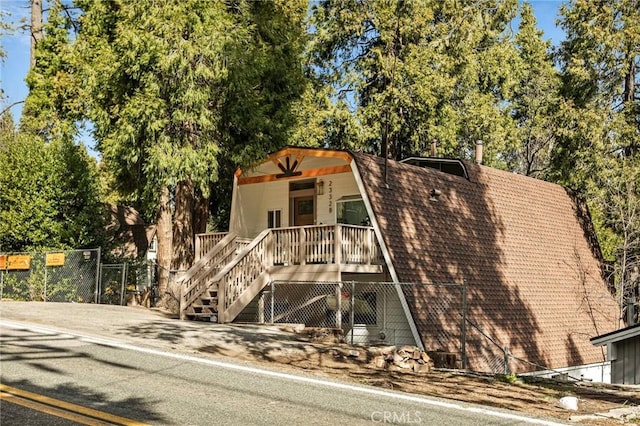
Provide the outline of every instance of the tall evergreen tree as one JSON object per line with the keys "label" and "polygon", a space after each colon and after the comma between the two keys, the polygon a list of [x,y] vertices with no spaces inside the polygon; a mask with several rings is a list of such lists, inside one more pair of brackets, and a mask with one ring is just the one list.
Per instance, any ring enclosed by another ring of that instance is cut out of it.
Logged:
{"label": "tall evergreen tree", "polygon": [[518,142],[513,151],[505,153],[509,170],[530,176],[543,178],[547,172],[559,125],[559,112],[561,108],[560,85],[560,76],[553,63],[550,42],[542,39],[543,32],[538,29],[531,5],[526,3],[521,6],[521,17],[517,33],[514,40],[519,54],[519,65],[515,70],[518,81],[510,100],[513,118],[517,129],[516,138]]}
{"label": "tall evergreen tree", "polygon": [[[596,2],[572,0],[561,8],[561,24],[568,38],[561,46],[559,58],[562,69],[563,93],[570,107],[566,111],[567,124],[564,132],[560,134],[553,158],[554,178],[563,183],[577,188],[588,200],[605,257],[616,262],[616,284],[619,294],[625,294],[630,268],[638,267],[638,262],[626,262],[640,255],[640,219],[635,212],[640,198],[640,185],[636,185],[640,163],[640,3],[636,0],[607,0]],[[636,180],[628,185],[629,179]]]}
{"label": "tall evergreen tree", "polygon": [[290,103],[298,97],[302,87],[302,70],[299,64],[305,7],[301,1],[250,2],[241,0],[225,2],[191,0],[168,4],[150,0],[137,1],[79,1],[85,13],[76,49],[85,64],[84,79],[90,94],[88,106],[103,160],[123,192],[131,194],[156,213],[159,237],[160,292],[168,291],[168,270],[186,270],[193,258],[194,232],[202,230],[203,214],[221,163],[246,164],[287,143]]}
{"label": "tall evergreen tree", "polygon": [[78,248],[95,247],[101,243],[103,216],[95,161],[88,156],[84,147],[73,140],[76,133],[76,121],[79,116],[76,73],[70,57],[69,20],[62,15],[62,6],[55,1],[48,11],[47,21],[43,26],[43,35],[35,47],[35,62],[27,78],[29,91],[21,119],[18,133],[8,136],[6,146],[3,141],[2,189],[3,199],[0,207],[3,225],[0,230],[0,238],[4,241],[3,245],[14,250],[41,248]]}
{"label": "tall evergreen tree", "polygon": [[509,0],[477,2],[467,1],[417,2],[385,1],[341,1],[325,0],[314,7],[312,25],[315,30],[312,50],[313,65],[323,79],[334,88],[334,97],[353,105],[354,122],[361,126],[361,142],[365,149],[383,152],[388,145],[391,155],[398,158],[413,154],[425,154],[432,139],[437,140],[443,155],[469,157],[478,139],[485,141],[488,163],[504,166],[499,154],[514,143],[512,122],[504,101],[510,96],[515,84],[512,68],[517,61],[517,54],[508,32],[508,25],[517,13],[517,2]]}

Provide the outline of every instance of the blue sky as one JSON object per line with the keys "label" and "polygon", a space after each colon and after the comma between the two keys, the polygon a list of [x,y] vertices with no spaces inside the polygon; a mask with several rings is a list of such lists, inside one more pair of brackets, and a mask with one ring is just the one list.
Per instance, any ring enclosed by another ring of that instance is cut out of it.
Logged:
{"label": "blue sky", "polygon": [[[29,35],[23,31],[17,31],[9,36],[4,36],[1,41],[6,57],[0,68],[0,82],[5,98],[4,103],[0,106],[1,110],[13,103],[24,100],[27,94],[27,87],[24,81],[29,65],[29,54],[30,48]],[[564,37],[563,32],[555,26],[559,7],[563,2],[559,0],[535,0],[530,2],[534,9],[538,25],[545,33],[544,38],[550,40],[557,45]],[[4,20],[8,20],[16,26],[20,26],[20,18],[28,21],[30,0],[0,0],[0,9],[11,14],[9,18],[3,17]],[[11,111],[16,122],[21,115],[22,105],[20,104],[13,107]]]}

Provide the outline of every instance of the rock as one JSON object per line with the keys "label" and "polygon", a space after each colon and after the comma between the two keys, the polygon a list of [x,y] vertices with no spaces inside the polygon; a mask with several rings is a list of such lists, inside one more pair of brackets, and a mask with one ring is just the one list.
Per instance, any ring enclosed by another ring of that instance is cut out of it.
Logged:
{"label": "rock", "polygon": [[387,367],[387,362],[384,356],[376,356],[374,359],[374,365],[377,367],[375,368],[384,369]]}
{"label": "rock", "polygon": [[417,362],[413,365],[413,371],[416,373],[421,374],[425,374],[430,372],[430,367],[428,364],[424,364]]}
{"label": "rock", "polygon": [[394,353],[392,359],[393,363],[397,365],[400,365],[400,363],[404,362],[407,358],[400,353],[398,352],[396,353]]}

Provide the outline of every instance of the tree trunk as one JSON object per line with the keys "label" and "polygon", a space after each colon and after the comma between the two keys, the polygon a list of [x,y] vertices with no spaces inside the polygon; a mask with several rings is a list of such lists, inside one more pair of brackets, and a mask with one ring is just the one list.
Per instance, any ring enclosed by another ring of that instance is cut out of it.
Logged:
{"label": "tree trunk", "polygon": [[203,233],[207,232],[207,225],[209,217],[209,198],[204,197],[198,190],[195,198],[194,217],[194,233],[196,234]]}
{"label": "tree trunk", "polygon": [[194,257],[194,222],[195,194],[193,182],[189,179],[178,183],[176,187],[175,206],[173,236],[174,246],[172,264],[173,269],[177,271],[186,271],[192,264]]}
{"label": "tree trunk", "polygon": [[172,245],[173,245],[172,236],[171,210],[170,207],[170,195],[168,187],[162,186],[160,196],[160,204],[157,218],[158,258],[158,288],[160,300],[159,305],[163,307],[168,307],[166,301],[168,292],[170,288],[170,276]]}
{"label": "tree trunk", "polygon": [[37,45],[42,38],[42,0],[31,0],[31,38],[30,61],[30,68],[33,69],[35,65],[36,60],[35,55],[35,50]]}

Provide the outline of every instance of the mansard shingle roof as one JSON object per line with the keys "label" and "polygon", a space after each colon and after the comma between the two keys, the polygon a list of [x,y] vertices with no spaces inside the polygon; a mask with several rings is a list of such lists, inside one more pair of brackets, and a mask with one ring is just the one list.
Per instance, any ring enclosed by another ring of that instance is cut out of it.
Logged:
{"label": "mansard shingle roof", "polygon": [[[387,183],[384,182],[384,159],[352,152],[383,240],[399,281],[417,283],[444,282],[467,283],[467,352],[471,369],[486,370],[499,362],[503,353],[480,332],[525,361],[512,363],[511,367],[517,371],[540,369],[532,364],[552,368],[605,361],[601,349],[593,346],[589,339],[617,326],[618,309],[601,275],[599,252],[584,225],[591,223],[579,203],[561,186],[527,177],[465,162],[469,178],[452,175],[435,170],[391,161],[387,162]],[[433,305],[435,292],[457,292],[453,287],[413,285],[405,293],[418,330],[427,349],[455,350],[459,343],[453,336],[460,336],[460,318],[455,315],[442,319],[438,326],[427,327],[427,318],[433,323],[433,315],[439,308]],[[431,197],[431,190],[441,191],[439,196]],[[450,303],[458,303],[460,298],[452,297]],[[445,334],[449,339],[437,338]]]}

